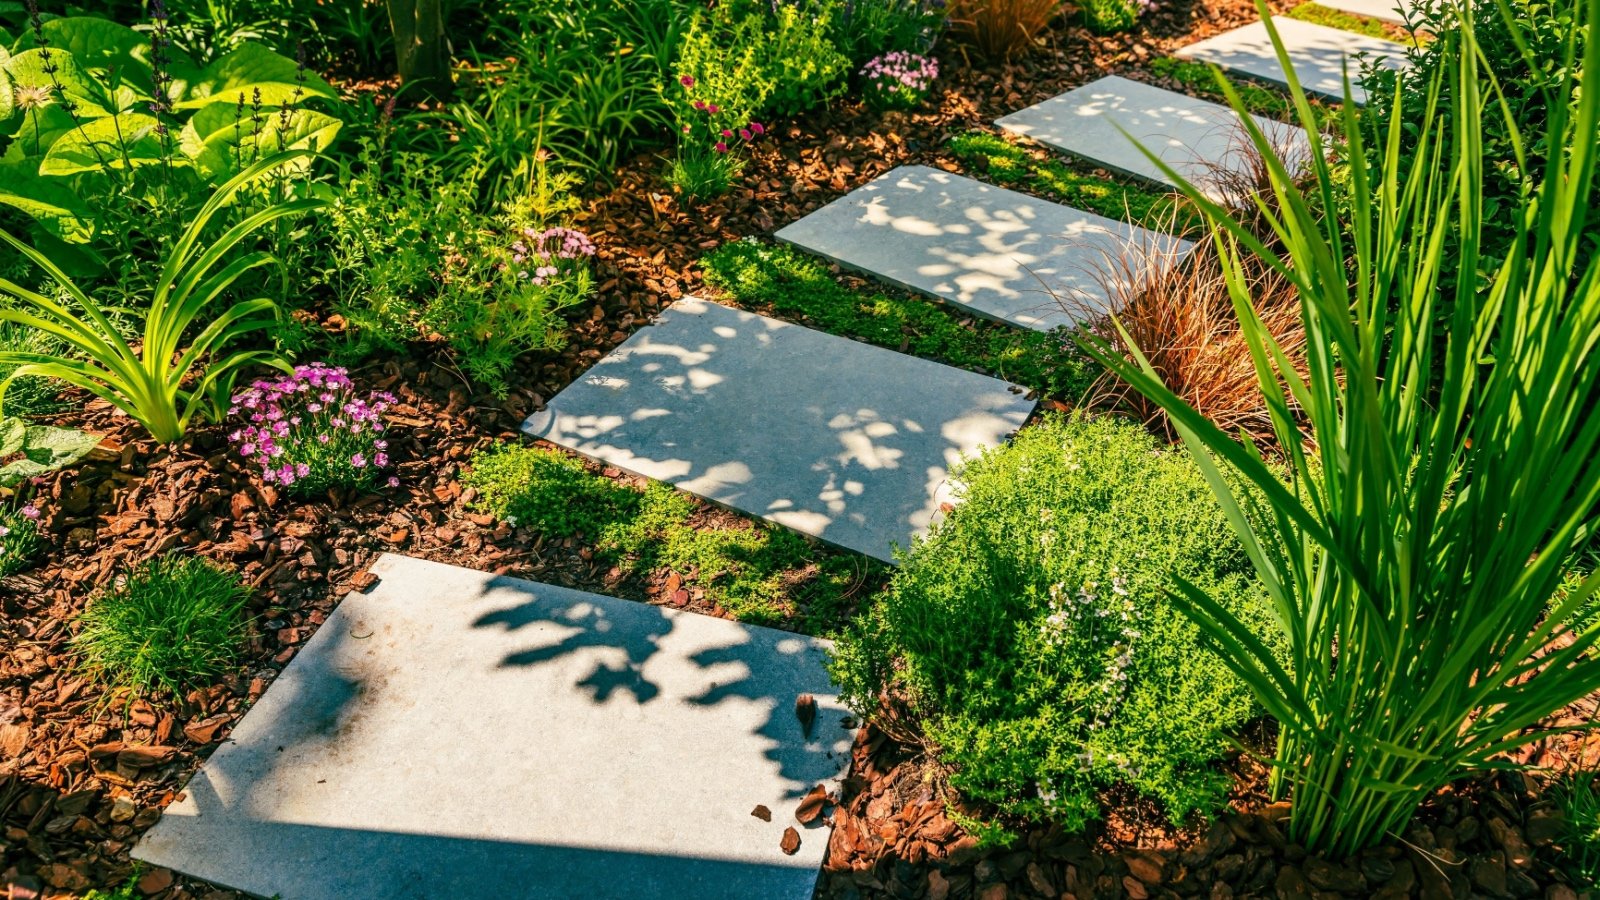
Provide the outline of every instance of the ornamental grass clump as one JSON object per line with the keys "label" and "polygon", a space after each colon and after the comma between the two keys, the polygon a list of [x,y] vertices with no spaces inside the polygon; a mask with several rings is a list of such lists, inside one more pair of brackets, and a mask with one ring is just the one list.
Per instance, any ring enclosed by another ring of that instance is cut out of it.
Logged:
{"label": "ornamental grass clump", "polygon": [[176,553],[142,562],[93,599],[78,620],[80,630],[71,643],[86,671],[113,691],[132,697],[157,693],[180,698],[187,689],[208,684],[226,672],[243,648],[247,631],[245,608],[251,594],[235,573],[223,569],[203,557]]}
{"label": "ornamental grass clump", "polygon": [[961,503],[904,557],[887,594],[836,642],[834,674],[850,707],[889,726],[913,721],[952,788],[1010,815],[1057,821],[1070,831],[1101,815],[1100,792],[1119,783],[1160,801],[1174,822],[1220,807],[1231,781],[1217,763],[1227,750],[1226,733],[1238,729],[1256,713],[1248,687],[1203,646],[1200,631],[1166,601],[1173,575],[1208,586],[1241,619],[1267,630],[1268,604],[1200,469],[1180,451],[1169,451],[1134,422],[1079,416],[1049,419],[1018,434],[1013,443],[968,461],[956,476]]}
{"label": "ornamental grass clump", "polygon": [[314,496],[333,488],[370,489],[391,465],[382,414],[396,399],[387,392],[358,393],[345,369],[319,364],[297,366],[292,375],[256,381],[235,396],[229,413],[243,424],[228,436],[236,452],[266,483],[278,485],[299,496]]}
{"label": "ornamental grass clump", "polygon": [[[1272,790],[1293,800],[1287,836],[1310,851],[1340,858],[1402,834],[1424,798],[1467,773],[1511,765],[1503,754],[1551,733],[1553,715],[1600,688],[1600,668],[1589,656],[1600,632],[1581,612],[1600,587],[1600,574],[1587,576],[1555,604],[1569,556],[1591,539],[1600,498],[1600,418],[1592,413],[1600,385],[1600,265],[1584,259],[1600,133],[1600,91],[1582,90],[1570,74],[1552,87],[1543,133],[1522,132],[1482,68],[1472,11],[1457,8],[1453,26],[1437,35],[1451,61],[1420,79],[1401,73],[1397,96],[1424,96],[1415,116],[1402,101],[1364,112],[1347,96],[1341,111],[1348,173],[1330,162],[1305,93],[1290,74],[1293,102],[1313,145],[1314,182],[1304,191],[1224,79],[1217,81],[1270,165],[1277,212],[1266,215],[1280,251],[1257,239],[1250,227],[1146,151],[1211,219],[1234,305],[1289,473],[1285,482],[1256,453],[1171,391],[1151,366],[1091,340],[1093,354],[1163,408],[1210,481],[1276,608],[1271,632],[1227,609],[1225,595],[1182,575],[1172,599],[1280,724]],[[1517,159],[1533,144],[1551,147],[1528,191],[1496,218],[1513,226],[1515,252],[1498,261],[1481,256],[1487,225],[1485,120],[1504,128]],[[1290,282],[1300,295],[1308,369],[1302,378],[1250,303],[1251,254]],[[1600,0],[1583,0],[1553,64],[1565,73],[1600,70],[1600,42],[1588,42],[1580,61],[1574,36],[1600,17]],[[1267,18],[1281,65],[1290,72],[1288,56]],[[1348,198],[1348,221],[1324,215]],[[1286,661],[1269,647],[1269,637],[1288,646]]]}
{"label": "ornamental grass clump", "polygon": [[870,104],[879,109],[913,109],[923,102],[939,72],[937,59],[921,54],[901,51],[891,51],[869,61],[861,70],[866,98]]}

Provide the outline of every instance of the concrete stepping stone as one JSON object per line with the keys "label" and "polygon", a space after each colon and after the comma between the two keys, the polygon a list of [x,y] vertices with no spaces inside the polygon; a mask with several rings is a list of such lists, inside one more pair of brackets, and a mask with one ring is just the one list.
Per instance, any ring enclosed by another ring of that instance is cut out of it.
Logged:
{"label": "concrete stepping stone", "polygon": [[[1365,91],[1358,82],[1360,73],[1356,54],[1364,52],[1394,69],[1404,65],[1404,44],[1284,17],[1276,17],[1274,22],[1299,80],[1307,92],[1342,101],[1344,67],[1348,62],[1353,98],[1357,104],[1365,103]],[[1185,47],[1174,54],[1180,58],[1212,63],[1232,72],[1278,85],[1287,85],[1287,80],[1264,23],[1258,21]]]}
{"label": "concrete stepping stone", "polygon": [[[1175,183],[1138,148],[1141,144],[1219,202],[1231,199],[1228,174],[1250,172],[1249,137],[1230,108],[1117,76],[1108,76],[997,120],[997,126],[1084,159],[1100,167],[1175,187]],[[1278,150],[1280,156],[1293,165],[1302,167],[1309,159],[1309,142],[1303,129],[1254,115],[1252,119]]]}
{"label": "concrete stepping stone", "polygon": [[[810,899],[829,833],[794,819],[799,800],[819,782],[833,790],[847,767],[852,736],[825,671],[826,641],[387,553],[371,569],[381,579],[372,591],[347,596],[133,851],[136,858],[255,895],[310,900],[695,897]],[[810,693],[819,707],[809,738],[794,712],[798,695]],[[787,856],[780,847],[789,825],[800,833],[799,852]],[[758,804],[771,811],[770,822],[751,815]]]}
{"label": "concrete stepping stone", "polygon": [[899,167],[777,232],[777,238],[883,280],[966,308],[975,314],[1046,332],[1105,311],[1109,303],[1105,282],[1122,278],[1112,261],[1131,247],[1152,249],[1167,255],[1188,249],[1186,242],[1135,226],[925,166]]}
{"label": "concrete stepping stone", "polygon": [[524,422],[523,431],[630,472],[663,481],[695,495],[878,559],[892,562],[892,548],[925,531],[949,496],[946,475],[962,456],[1003,442],[1026,421],[1035,404],[1007,382],[689,297],[678,301]]}

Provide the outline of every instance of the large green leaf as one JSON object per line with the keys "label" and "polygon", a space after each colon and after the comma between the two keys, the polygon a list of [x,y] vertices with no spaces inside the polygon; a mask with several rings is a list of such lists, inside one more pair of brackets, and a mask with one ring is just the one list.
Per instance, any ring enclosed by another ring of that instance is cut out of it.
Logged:
{"label": "large green leaf", "polygon": [[25,441],[27,429],[26,423],[19,418],[13,417],[0,418],[0,458],[7,457],[19,452],[23,449]]}
{"label": "large green leaf", "polygon": [[[154,94],[154,85],[152,75],[150,37],[125,26],[98,17],[76,16],[53,19],[43,24],[43,32],[53,45],[71,52],[85,68],[93,70],[114,70],[122,81],[135,87],[146,100]],[[169,58],[168,73],[175,78],[169,92],[174,96],[181,96],[199,69],[180,49],[169,46],[166,53]]]}
{"label": "large green leaf", "polygon": [[[71,52],[59,49],[50,49],[46,61],[45,50],[36,48],[17,53],[4,63],[4,69],[18,88],[35,87],[50,90],[53,105],[59,103],[60,97],[56,90],[57,85],[80,117],[92,118],[108,115],[111,102],[103,88]],[[54,66],[53,76],[46,69]]]}
{"label": "large green leaf", "polygon": [[[33,425],[24,427],[20,445],[3,455],[9,455],[20,452],[21,457],[0,466],[0,486],[10,486],[24,479],[62,469],[80,460],[99,444],[100,436],[76,430],[43,425]],[[19,420],[6,418],[0,424],[0,450],[11,445]]]}
{"label": "large green leaf", "polygon": [[[239,129],[234,129],[231,112],[226,126],[216,128],[199,143],[198,150],[192,153],[195,166],[203,176],[214,181],[232,175],[245,165],[283,150],[326,149],[336,138],[342,126],[338,119],[311,110],[297,109],[289,114],[287,127],[283,126],[282,118],[278,113],[264,114],[258,135],[253,123],[247,122]],[[185,152],[189,152],[198,136],[187,129],[181,141]],[[299,168],[309,165],[309,160],[299,160],[288,165]],[[202,126],[214,123],[202,122]]]}
{"label": "large green leaf", "polygon": [[3,67],[8,57],[4,47],[0,45],[0,123],[9,119],[15,110],[13,89],[10,78],[4,71]]}
{"label": "large green leaf", "polygon": [[72,242],[86,242],[92,234],[89,225],[91,214],[82,204],[78,195],[56,179],[42,177],[37,174],[37,166],[26,163],[0,165],[0,203],[25,213],[57,236]]}
{"label": "large green leaf", "polygon": [[115,116],[92,120],[64,135],[51,146],[40,166],[40,174],[59,176],[104,169],[122,169],[157,163],[162,160],[162,145],[155,132],[158,122],[154,117],[141,113],[126,112]]}
{"label": "large green leaf", "polygon": [[28,111],[19,117],[17,129],[11,136],[12,140],[0,161],[9,164],[31,161],[33,170],[37,171],[38,162],[54,143],[62,136],[75,127],[74,119],[59,106],[53,104],[39,109]]}
{"label": "large green leaf", "polygon": [[277,107],[295,102],[297,90],[301,99],[316,96],[335,99],[336,93],[324,80],[310,72],[303,72],[304,85],[296,80],[301,74],[296,63],[258,44],[246,43],[207,66],[191,86],[187,97],[177,105],[181,108],[200,108],[219,101],[238,105],[241,97],[247,106],[255,102],[259,90],[259,103],[265,107]]}

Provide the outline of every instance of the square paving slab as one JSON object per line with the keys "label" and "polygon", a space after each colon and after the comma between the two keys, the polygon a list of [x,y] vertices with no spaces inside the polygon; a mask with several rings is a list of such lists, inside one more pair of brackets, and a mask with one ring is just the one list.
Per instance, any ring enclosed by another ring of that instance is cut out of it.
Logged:
{"label": "square paving slab", "polygon": [[948,496],[947,472],[963,455],[1004,442],[1030,416],[1034,403],[1003,381],[689,297],[670,306],[653,325],[639,331],[523,423],[523,431],[622,469],[665,482],[706,499],[885,561],[927,528]]}
{"label": "square paving slab", "polygon": [[[1168,185],[1176,184],[1138,148],[1142,145],[1219,202],[1228,200],[1226,172],[1250,171],[1249,138],[1234,112],[1224,106],[1116,76],[1109,76],[997,120],[997,125],[1109,169]],[[1253,115],[1255,123],[1293,167],[1301,167],[1308,161],[1309,145],[1303,129]]]}
{"label": "square paving slab", "polygon": [[776,233],[776,237],[870,275],[966,308],[980,315],[1044,331],[1104,312],[1109,302],[1104,281],[1119,278],[1111,261],[1130,247],[1147,248],[1168,256],[1188,248],[1187,242],[1124,223],[925,166],[906,166],[891,171]]}
{"label": "square paving slab", "polygon": [[[348,595],[135,849],[134,857],[254,895],[292,900],[663,898],[810,898],[829,832],[794,820],[798,800],[815,785],[843,777],[852,739],[824,668],[827,643],[790,633],[387,554],[371,570],[382,579],[370,593]],[[796,698],[807,692],[819,700],[809,739],[795,714]],[[786,856],[779,846],[789,825],[802,834],[798,854]],[[751,815],[758,804],[772,811],[770,823]]]}
{"label": "square paving slab", "polygon": [[[1359,104],[1365,102],[1365,92],[1359,83],[1360,67],[1356,54],[1364,52],[1372,59],[1382,59],[1384,65],[1397,68],[1404,64],[1404,45],[1393,41],[1370,37],[1285,17],[1273,19],[1298,78],[1307,92],[1343,101],[1343,68],[1348,61],[1353,99]],[[1285,86],[1287,80],[1264,23],[1258,21],[1177,50],[1175,56],[1214,64],[1241,75]]]}

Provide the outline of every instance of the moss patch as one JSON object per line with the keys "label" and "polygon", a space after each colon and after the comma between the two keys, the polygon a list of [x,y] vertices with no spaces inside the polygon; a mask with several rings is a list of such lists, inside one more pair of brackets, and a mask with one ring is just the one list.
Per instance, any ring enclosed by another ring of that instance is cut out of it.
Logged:
{"label": "moss patch", "polygon": [[705,602],[716,605],[740,620],[825,635],[839,626],[853,605],[852,598],[885,578],[886,566],[849,554],[820,550],[793,532],[745,520],[702,503],[662,483],[649,482],[642,491],[599,474],[579,460],[557,451],[518,445],[499,445],[475,453],[461,481],[478,492],[472,506],[517,526],[531,528],[552,539],[582,538],[627,574],[643,574],[669,568],[688,590],[703,590]]}
{"label": "moss patch", "polygon": [[885,293],[856,291],[843,286],[822,261],[789,247],[746,240],[722,246],[700,260],[706,283],[740,305],[799,319],[821,330],[999,377],[1055,397],[1079,398],[1098,374],[1098,366],[1083,355],[1064,332],[1048,334],[968,318],[962,311],[910,296],[893,297]]}
{"label": "moss patch", "polygon": [[[1185,92],[1204,99],[1226,104],[1226,97],[1218,87],[1212,66],[1203,63],[1163,57],[1151,60],[1148,66],[1151,73],[1177,82]],[[1281,121],[1292,122],[1298,119],[1287,93],[1246,80],[1233,79],[1234,86],[1245,106],[1252,113]],[[1338,124],[1338,109],[1313,97],[1308,97],[1319,128],[1325,131]]]}
{"label": "moss patch", "polygon": [[1031,149],[1002,136],[982,131],[973,131],[951,138],[948,151],[961,162],[999,184],[1016,187],[1098,215],[1126,221],[1159,231],[1183,234],[1195,232],[1203,226],[1203,218],[1173,192],[1129,180],[1112,180],[1083,171],[1043,151]]}
{"label": "moss patch", "polygon": [[1378,20],[1355,15],[1311,2],[1299,5],[1288,11],[1287,16],[1298,20],[1380,39],[1393,40],[1404,33],[1404,29]]}

